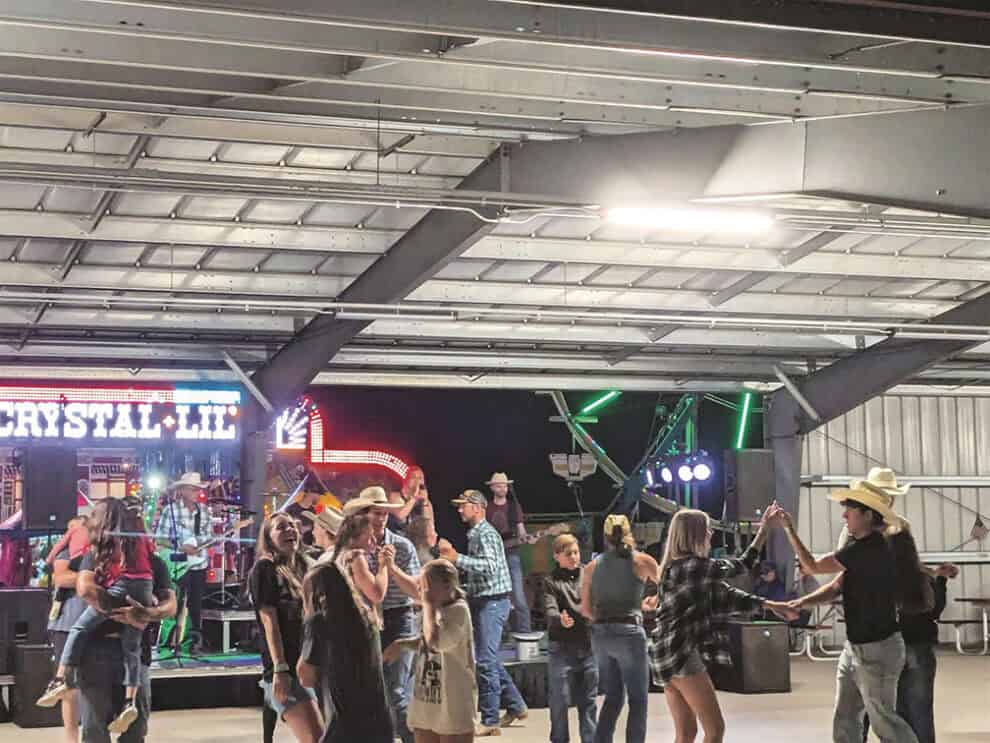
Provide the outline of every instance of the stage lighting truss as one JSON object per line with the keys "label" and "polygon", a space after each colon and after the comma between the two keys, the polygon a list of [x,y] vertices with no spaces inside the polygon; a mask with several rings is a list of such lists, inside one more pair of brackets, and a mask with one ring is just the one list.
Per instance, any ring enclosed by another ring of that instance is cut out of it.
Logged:
{"label": "stage lighting truss", "polygon": [[664,457],[653,460],[644,468],[644,478],[646,487],[650,489],[660,489],[672,485],[676,482],[685,483],[705,483],[712,479],[714,472],[714,460],[706,451],[701,450],[691,454]]}

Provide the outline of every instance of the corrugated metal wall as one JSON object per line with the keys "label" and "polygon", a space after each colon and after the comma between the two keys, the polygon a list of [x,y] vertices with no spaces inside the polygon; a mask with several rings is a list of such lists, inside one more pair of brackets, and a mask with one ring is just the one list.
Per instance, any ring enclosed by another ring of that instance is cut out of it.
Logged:
{"label": "corrugated metal wall", "polygon": [[[990,476],[990,398],[944,396],[932,397],[885,396],[873,400],[805,437],[802,474],[863,475],[873,466],[890,466],[901,476]],[[915,487],[896,503],[897,510],[910,521],[920,551],[937,552],[953,550],[968,538],[978,512],[990,523],[990,488]],[[842,527],[841,508],[826,498],[829,489],[822,487],[802,488],[799,515],[799,532],[811,550],[819,554],[833,550]],[[949,584],[949,602],[942,619],[981,617],[978,611],[953,599],[957,597],[990,597],[990,565],[962,566],[961,575]],[[976,643],[982,630],[974,625],[966,629],[966,641]],[[942,627],[942,641],[955,641],[951,627]],[[835,639],[842,641],[844,625],[840,625]],[[963,549],[980,550],[980,546],[974,543]],[[990,537],[981,549],[990,551]]]}

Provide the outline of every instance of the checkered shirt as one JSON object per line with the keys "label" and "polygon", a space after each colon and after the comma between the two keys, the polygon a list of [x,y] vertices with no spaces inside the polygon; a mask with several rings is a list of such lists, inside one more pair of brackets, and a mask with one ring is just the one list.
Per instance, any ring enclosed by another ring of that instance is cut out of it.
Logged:
{"label": "checkered shirt", "polygon": [[[417,553],[411,541],[404,537],[386,528],[383,543],[394,545],[396,550],[395,561],[396,566],[408,575],[415,578],[420,572],[421,567]],[[386,594],[381,606],[382,611],[413,606],[413,600],[401,590],[394,578],[390,578]],[[368,561],[371,572],[377,575],[378,569],[378,562],[377,553],[368,553]]]}
{"label": "checkered shirt", "polygon": [[661,587],[657,623],[650,650],[652,670],[655,678],[668,681],[684,667],[692,652],[697,650],[707,665],[732,665],[726,623],[729,614],[759,610],[763,604],[763,599],[730,586],[724,579],[740,575],[751,569],[758,559],[758,552],[751,547],[738,559],[717,559],[690,557],[671,561]]}
{"label": "checkered shirt", "polygon": [[457,557],[456,565],[461,573],[463,587],[470,598],[498,596],[510,593],[512,589],[510,576],[502,538],[494,527],[483,519],[467,532],[468,552]]}
{"label": "checkered shirt", "polygon": [[[208,540],[213,534],[212,516],[208,505],[199,502],[194,509],[189,509],[181,499],[176,498],[173,502],[162,508],[156,534],[157,539],[168,539],[172,546],[194,546]],[[207,567],[208,558],[205,550],[195,555],[187,556],[188,570],[201,570]],[[200,521],[198,533],[195,527],[197,509],[200,513]]]}

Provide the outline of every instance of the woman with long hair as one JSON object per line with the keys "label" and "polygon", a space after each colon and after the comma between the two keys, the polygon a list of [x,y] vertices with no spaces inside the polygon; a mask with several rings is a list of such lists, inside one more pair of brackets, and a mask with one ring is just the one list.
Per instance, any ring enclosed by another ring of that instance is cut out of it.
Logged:
{"label": "woman with long hair", "polygon": [[408,725],[414,731],[416,743],[472,743],[474,736],[478,701],[471,615],[464,591],[461,587],[456,567],[447,560],[436,559],[423,566],[421,584],[421,602],[423,607],[422,638],[394,641],[385,651],[385,659],[399,655],[405,646],[416,650],[413,698],[408,711]]}
{"label": "woman with long hair", "polygon": [[600,669],[599,685],[604,691],[605,698],[599,713],[595,738],[596,743],[609,743],[613,737],[618,717],[627,693],[629,706],[626,730],[626,743],[641,743],[645,742],[649,686],[649,672],[647,656],[647,639],[643,628],[642,607],[645,582],[658,580],[658,565],[654,558],[636,549],[627,516],[612,514],[607,517],[604,526],[606,551],[582,570],[580,613],[592,622],[592,648]]}
{"label": "woman with long hair", "polygon": [[303,648],[296,669],[302,684],[322,689],[324,715],[330,721],[321,739],[322,743],[392,743],[393,731],[383,678],[379,628],[364,600],[336,562],[321,562],[308,573],[303,582],[305,616]]}
{"label": "woman with long hair", "polygon": [[258,623],[262,629],[262,662],[264,668],[262,682],[266,704],[286,722],[300,743],[317,743],[322,731],[322,723],[314,692],[300,683],[295,669],[299,659],[303,620],[303,580],[309,564],[300,550],[301,538],[296,521],[287,514],[276,513],[264,522],[258,537],[256,549],[257,560],[250,574],[249,583]]}
{"label": "woman with long hair", "polygon": [[694,742],[700,721],[706,743],[722,743],[725,732],[725,724],[708,670],[711,665],[731,665],[727,636],[723,624],[729,613],[769,610],[788,620],[797,618],[798,612],[790,609],[785,602],[771,601],[739,590],[726,583],[725,579],[747,573],[755,564],[766,538],[770,510],[765,513],[757,534],[740,559],[716,559],[710,558],[712,531],[708,513],[692,509],[685,509],[675,513],[669,525],[665,549],[660,565],[657,626],[651,651],[654,674],[664,683],[666,701],[674,722],[676,743]]}
{"label": "woman with long hair", "polygon": [[[100,625],[107,621],[111,610],[126,605],[128,598],[148,607],[152,601],[153,577],[151,561],[155,551],[154,541],[147,536],[141,511],[137,504],[123,499],[109,498],[102,502],[91,548],[95,558],[95,579],[106,591],[107,601],[113,603],[103,606],[91,606],[85,610],[69,632],[56,675],[43,696],[36,702],[41,706],[51,706],[75,684],[75,671],[82,657],[84,645]],[[141,647],[142,631],[126,625],[121,632],[121,644],[124,660],[125,705],[109,727],[110,733],[124,733],[140,714],[136,703],[141,671]]]}
{"label": "woman with long hair", "polygon": [[[382,629],[382,617],[379,608],[387,593],[389,580],[389,570],[396,549],[391,545],[378,546],[375,538],[371,517],[366,511],[345,517],[337,537],[333,561],[357,591],[364,610],[378,629]],[[369,565],[368,556],[376,550],[379,554],[379,568],[377,574],[372,572]]]}

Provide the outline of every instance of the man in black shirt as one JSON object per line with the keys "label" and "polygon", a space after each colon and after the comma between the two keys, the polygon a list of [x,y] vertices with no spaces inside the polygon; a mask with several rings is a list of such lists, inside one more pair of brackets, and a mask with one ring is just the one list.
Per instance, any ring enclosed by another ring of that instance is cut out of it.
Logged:
{"label": "man in black shirt", "polygon": [[[167,566],[156,554],[151,560],[153,575],[153,594],[158,602],[156,606],[144,607],[130,599],[128,606],[117,608],[110,613],[115,621],[103,623],[86,642],[77,675],[81,718],[82,743],[109,743],[112,739],[107,727],[124,705],[124,665],[120,637],[123,623],[143,630],[141,683],[136,700],[139,716],[118,739],[118,743],[144,743],[151,706],[149,667],[151,663],[151,649],[156,639],[158,622],[176,614],[176,599]],[[109,597],[96,580],[93,556],[89,554],[83,559],[77,583],[78,593],[89,602],[109,607]]]}
{"label": "man in black shirt", "polygon": [[820,603],[830,602],[841,593],[845,615],[847,640],[837,668],[837,694],[833,720],[833,743],[863,743],[864,717],[867,713],[875,733],[882,743],[919,743],[907,722],[896,711],[898,679],[905,662],[905,645],[898,626],[897,562],[883,532],[889,527],[904,528],[904,522],[892,509],[893,496],[867,479],[853,482],[849,489],[833,491],[828,497],[844,506],[843,517],[852,540],[838,551],[816,559],[799,539],[790,516],[775,504],[768,518],[783,524],[788,538],[805,572],[812,574],[838,574],[834,580],[814,593],[792,602],[791,607],[799,610]]}

